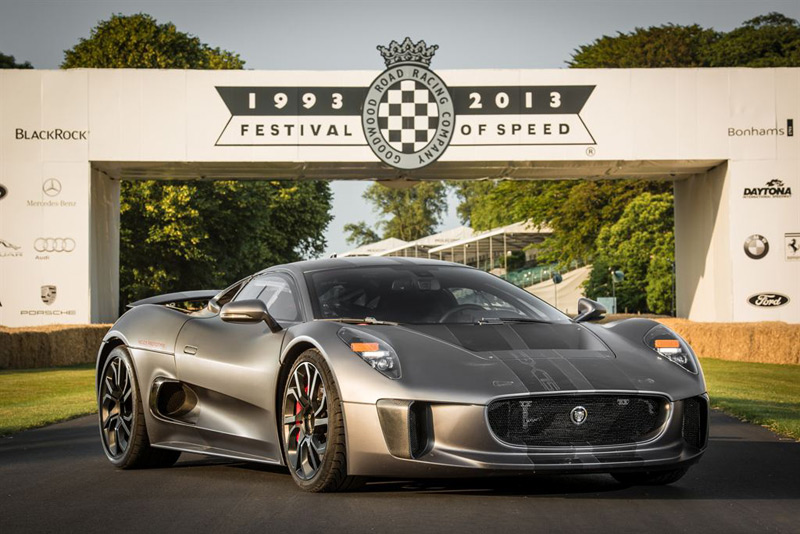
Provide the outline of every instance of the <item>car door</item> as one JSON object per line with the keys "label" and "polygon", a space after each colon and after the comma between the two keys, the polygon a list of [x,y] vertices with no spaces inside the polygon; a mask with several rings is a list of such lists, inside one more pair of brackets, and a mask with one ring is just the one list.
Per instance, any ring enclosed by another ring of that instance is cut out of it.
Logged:
{"label": "car door", "polygon": [[238,324],[221,321],[219,313],[209,317],[199,317],[188,321],[179,334],[176,346],[177,377],[197,395],[199,409],[195,427],[204,446],[225,451],[236,451],[243,454],[276,461],[280,460],[280,449],[276,423],[275,386],[279,369],[279,357],[286,328],[301,321],[303,316],[296,286],[289,275],[281,273],[267,273],[252,277],[232,300],[261,299],[283,329],[273,334],[266,323],[250,324]]}

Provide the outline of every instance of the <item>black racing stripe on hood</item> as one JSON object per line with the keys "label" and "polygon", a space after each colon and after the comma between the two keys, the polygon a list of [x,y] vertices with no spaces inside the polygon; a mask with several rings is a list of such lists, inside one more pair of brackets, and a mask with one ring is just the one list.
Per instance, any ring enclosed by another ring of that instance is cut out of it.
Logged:
{"label": "black racing stripe on hood", "polygon": [[512,351],[509,355],[501,358],[501,359],[531,393],[541,392],[579,389],[577,385],[560,369],[551,361],[547,359],[534,359],[524,353],[527,351]]}
{"label": "black racing stripe on hood", "polygon": [[570,324],[523,324],[485,325],[464,324],[404,325],[408,328],[459,346],[474,352],[503,351],[518,349],[545,350],[592,351],[614,355],[593,333],[579,325]]}
{"label": "black racing stripe on hood", "polygon": [[442,329],[429,332],[433,336],[447,339],[442,334],[446,331],[453,337],[451,342],[463,347],[468,350],[476,352],[482,352],[500,350],[509,350],[513,348],[499,329],[505,327],[500,325],[479,325],[465,324],[463,325],[451,324]]}

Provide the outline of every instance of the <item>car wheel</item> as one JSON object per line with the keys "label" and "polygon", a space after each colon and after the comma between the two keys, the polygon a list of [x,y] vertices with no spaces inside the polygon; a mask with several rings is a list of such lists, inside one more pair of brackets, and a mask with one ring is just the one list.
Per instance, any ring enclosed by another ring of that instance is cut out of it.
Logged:
{"label": "car wheel", "polygon": [[153,448],[150,443],[145,424],[141,398],[129,352],[121,346],[112,350],[103,367],[99,378],[98,399],[99,424],[103,449],[110,462],[120,468],[127,469],[149,467],[164,467],[174,464],[180,455],[179,451]]}
{"label": "car wheel", "polygon": [[623,473],[613,473],[612,476],[618,481],[627,485],[666,485],[676,482],[684,476],[688,471],[688,467],[678,468],[678,469],[654,471]]}
{"label": "car wheel", "polygon": [[309,349],[300,355],[291,368],[285,385],[281,412],[283,416],[282,427],[284,458],[294,480],[300,488],[310,492],[326,492],[351,490],[360,485],[362,479],[347,475],[345,432],[341,400],[331,372],[323,357],[317,350]]}

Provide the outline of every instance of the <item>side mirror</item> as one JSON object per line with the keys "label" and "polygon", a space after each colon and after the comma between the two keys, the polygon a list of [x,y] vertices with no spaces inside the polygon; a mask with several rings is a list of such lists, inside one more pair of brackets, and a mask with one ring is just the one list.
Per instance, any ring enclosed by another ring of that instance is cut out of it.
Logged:
{"label": "side mirror", "polygon": [[575,322],[582,322],[593,321],[601,319],[604,317],[607,311],[603,305],[587,298],[580,298],[578,302],[578,315],[574,318]]}
{"label": "side mirror", "polygon": [[275,333],[281,330],[282,328],[269,313],[265,303],[258,299],[231,302],[223,306],[220,313],[220,317],[223,321],[238,324],[253,324],[265,321],[271,332]]}

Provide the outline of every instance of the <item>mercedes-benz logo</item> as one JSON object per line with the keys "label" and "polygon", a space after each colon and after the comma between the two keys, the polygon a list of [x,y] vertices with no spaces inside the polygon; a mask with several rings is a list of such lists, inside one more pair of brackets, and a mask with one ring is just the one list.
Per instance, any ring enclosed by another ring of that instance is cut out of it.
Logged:
{"label": "mercedes-benz logo", "polygon": [[44,181],[42,188],[43,192],[47,195],[51,197],[57,196],[61,192],[62,188],[61,182],[55,178],[51,178]]}
{"label": "mercedes-benz logo", "polygon": [[582,406],[576,406],[571,410],[570,415],[570,420],[576,425],[582,425],[587,420],[588,414],[586,408]]}
{"label": "mercedes-benz logo", "polygon": [[8,191],[8,190],[4,185],[0,184],[0,199],[4,198],[7,195]]}

